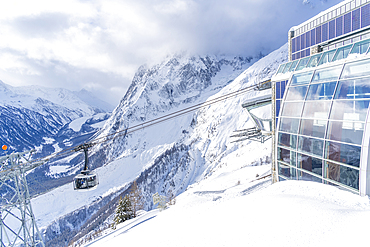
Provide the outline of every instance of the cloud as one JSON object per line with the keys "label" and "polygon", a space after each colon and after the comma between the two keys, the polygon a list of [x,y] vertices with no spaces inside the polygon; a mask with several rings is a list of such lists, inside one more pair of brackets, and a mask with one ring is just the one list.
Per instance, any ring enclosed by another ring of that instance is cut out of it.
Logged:
{"label": "cloud", "polygon": [[339,0],[316,1],[298,0],[285,0],[281,1],[261,0],[134,0],[129,1],[109,0],[80,0],[51,1],[37,0],[31,1],[15,0],[7,2],[0,10],[0,79],[9,84],[17,85],[36,84],[52,87],[63,87],[73,90],[90,89],[112,104],[117,104],[123,93],[127,89],[136,70],[142,63],[157,62],[168,54],[184,51],[196,54],[219,54],[252,56],[261,53],[266,54],[286,43],[288,29],[341,1]]}

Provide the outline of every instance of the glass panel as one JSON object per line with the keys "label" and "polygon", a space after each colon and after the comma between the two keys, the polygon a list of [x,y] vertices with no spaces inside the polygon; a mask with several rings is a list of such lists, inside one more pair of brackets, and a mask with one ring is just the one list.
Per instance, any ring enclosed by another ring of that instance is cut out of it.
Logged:
{"label": "glass panel", "polygon": [[342,81],[339,82],[338,87],[335,98],[338,99],[357,99],[370,98],[370,78],[363,78],[361,79],[354,79],[350,80]]}
{"label": "glass panel", "polygon": [[312,67],[316,67],[317,66],[319,61],[322,54],[315,54],[317,55],[313,55],[309,61],[307,65],[308,68]]}
{"label": "glass panel", "polygon": [[280,66],[278,70],[277,74],[282,73],[282,72],[284,69],[286,65],[287,64],[284,64],[280,65]]}
{"label": "glass panel", "polygon": [[357,54],[362,54],[366,53],[367,50],[370,44],[370,40],[366,40],[359,42],[354,44],[354,45],[350,53],[352,54],[356,53]]}
{"label": "glass panel", "polygon": [[326,63],[331,62],[332,59],[336,51],[337,50],[333,50],[329,51],[328,51],[324,53],[323,54],[323,55],[318,65],[318,66]]}
{"label": "glass panel", "polygon": [[344,79],[356,77],[360,77],[370,75],[370,60],[366,60],[362,61],[345,64],[341,78],[342,79]]}
{"label": "glass panel", "polygon": [[301,115],[302,110],[303,102],[285,102],[283,105],[282,114],[280,115],[285,116],[296,117],[300,117]]}
{"label": "glass panel", "polygon": [[279,117],[280,105],[281,100],[280,102],[280,100],[276,100],[276,117]]}
{"label": "glass panel", "polygon": [[298,154],[298,167],[305,170],[309,171],[321,176],[322,174],[322,162],[324,162],[320,159],[309,156],[302,154]]}
{"label": "glass panel", "polygon": [[282,161],[293,166],[296,166],[296,152],[292,151],[282,148],[278,147],[277,150],[277,155],[278,161]]}
{"label": "glass panel", "polygon": [[289,147],[295,149],[296,149],[297,137],[298,136],[284,133],[279,133],[278,144],[284,146]]}
{"label": "glass panel", "polygon": [[329,118],[328,117],[328,114],[331,103],[330,101],[314,101],[310,102],[306,101],[305,104],[302,117],[305,118],[325,119]]}
{"label": "glass panel", "polygon": [[325,135],[326,125],[327,120],[320,120],[306,119],[302,119],[301,121],[300,134],[308,136],[316,137],[320,138],[324,138]]}
{"label": "glass panel", "polygon": [[290,68],[288,72],[294,71],[297,66],[297,65],[299,61],[300,60],[296,60],[294,61],[293,61]]}
{"label": "glass panel", "polygon": [[293,75],[291,85],[308,84],[311,80],[311,79],[313,72],[308,72],[304,73],[298,74]]}
{"label": "glass panel", "polygon": [[283,71],[283,73],[286,73],[289,69],[292,63],[293,62],[288,62],[290,63],[287,63]]}
{"label": "glass panel", "polygon": [[342,59],[347,58],[348,55],[352,47],[352,43],[351,45],[344,46],[340,48],[338,48],[336,54],[334,56],[333,61],[336,61]]}
{"label": "glass panel", "polygon": [[361,147],[345,144],[328,141],[326,143],[326,158],[335,161],[343,163],[357,167],[359,167],[360,163]]}
{"label": "glass panel", "polygon": [[336,86],[336,81],[332,82],[317,84],[311,84],[309,88],[306,100],[331,100]]}
{"label": "glass panel", "polygon": [[275,86],[276,96],[275,94],[276,99],[280,99],[280,84],[283,82],[276,82]]}
{"label": "glass panel", "polygon": [[355,169],[343,166],[329,162],[325,162],[325,177],[332,180],[336,181],[353,188],[355,189],[359,189],[359,171]]}
{"label": "glass panel", "polygon": [[356,122],[346,122],[334,121],[330,121],[328,131],[328,139],[332,140],[337,141],[356,144],[361,145],[362,143],[362,139],[364,127],[364,123]]}
{"label": "glass panel", "polygon": [[369,105],[369,101],[362,101],[364,100],[356,101],[350,101],[338,100],[333,102],[332,111],[331,109],[330,119],[338,120],[351,121],[365,121],[368,107]]}
{"label": "glass panel", "polygon": [[288,90],[287,95],[285,100],[288,101],[303,101],[305,98],[308,86],[299,86],[297,87],[289,87]]}
{"label": "glass panel", "polygon": [[299,136],[298,150],[304,152],[316,155],[322,157],[323,151],[323,140],[318,139]]}
{"label": "glass panel", "polygon": [[323,180],[319,178],[308,173],[298,170],[297,169],[298,176],[298,180],[310,181],[319,182],[321,183],[322,181]]}
{"label": "glass panel", "polygon": [[299,120],[300,119],[285,118],[281,118],[280,121],[280,126],[279,130],[285,132],[296,134],[298,132]]}
{"label": "glass panel", "polygon": [[307,58],[302,58],[299,63],[296,69],[296,71],[303,70],[301,69],[305,68],[308,62],[310,57],[305,57]]}
{"label": "glass panel", "polygon": [[316,70],[312,80],[313,84],[315,82],[325,81],[338,80],[340,74],[342,69],[342,65],[338,66],[337,66],[319,70]]}
{"label": "glass panel", "polygon": [[296,169],[287,165],[281,164],[283,163],[278,162],[278,174],[288,178],[291,179],[296,179]]}

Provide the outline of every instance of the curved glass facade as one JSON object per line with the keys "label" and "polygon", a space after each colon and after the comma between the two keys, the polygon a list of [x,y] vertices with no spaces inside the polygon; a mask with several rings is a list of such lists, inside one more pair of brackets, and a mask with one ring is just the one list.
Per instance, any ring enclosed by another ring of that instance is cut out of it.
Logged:
{"label": "curved glass facade", "polygon": [[[363,60],[322,68],[316,66],[318,62],[312,68],[306,67],[305,72],[295,72],[288,81],[283,98],[279,100],[279,107],[276,111],[277,126],[276,131],[276,168],[279,180],[290,179],[317,181],[341,186],[356,192],[360,192],[360,170],[364,173],[363,177],[367,180],[367,173],[368,141],[364,140],[366,128],[368,110],[370,102],[370,59]],[[274,87],[281,94],[281,88]],[[366,157],[366,160],[361,160],[361,157]],[[297,61],[295,67],[300,65]],[[310,64],[308,60],[306,64]]]}

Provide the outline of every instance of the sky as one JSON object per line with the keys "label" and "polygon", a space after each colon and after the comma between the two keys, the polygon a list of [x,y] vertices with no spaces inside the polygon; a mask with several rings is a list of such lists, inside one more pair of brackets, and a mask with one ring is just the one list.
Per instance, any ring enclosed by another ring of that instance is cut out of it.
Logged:
{"label": "sky", "polygon": [[177,0],[65,0],[61,1],[39,0],[16,0],[10,1],[1,0],[0,12],[0,80],[12,86],[35,85],[64,88],[74,91],[86,89],[115,107],[124,95],[138,67],[144,64],[152,65],[159,62],[166,56],[180,52],[198,55],[208,54],[238,56],[256,56],[261,53],[266,54],[278,48],[287,42],[287,32],[292,26],[297,25],[326,9],[342,1],[340,0]]}

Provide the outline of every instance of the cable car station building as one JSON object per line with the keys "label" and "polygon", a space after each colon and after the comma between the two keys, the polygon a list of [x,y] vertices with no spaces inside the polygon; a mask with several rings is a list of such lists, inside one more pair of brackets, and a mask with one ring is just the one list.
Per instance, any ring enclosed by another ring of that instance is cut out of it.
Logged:
{"label": "cable car station building", "polygon": [[288,35],[289,41],[289,62],[281,64],[277,72],[272,78],[273,126],[273,177],[274,181],[293,180],[304,180],[315,181],[333,185],[350,190],[361,195],[370,195],[370,156],[369,152],[370,128],[370,49],[370,0],[349,0],[338,4],[290,30]]}

